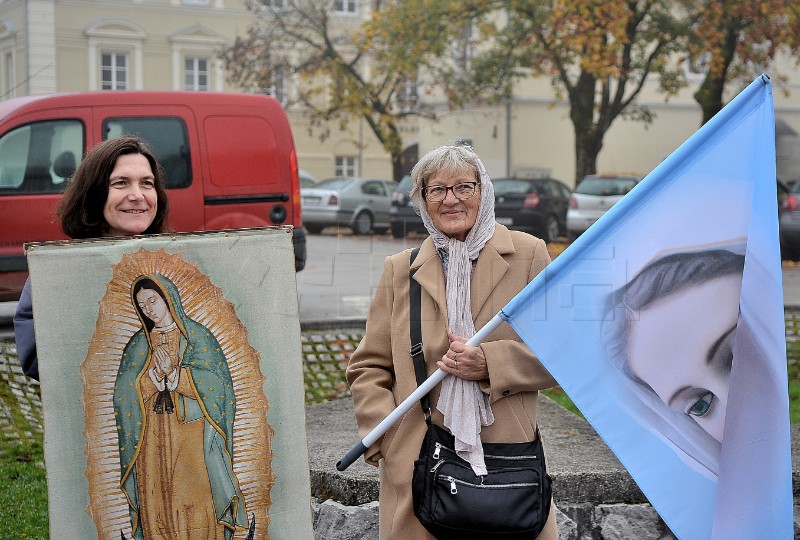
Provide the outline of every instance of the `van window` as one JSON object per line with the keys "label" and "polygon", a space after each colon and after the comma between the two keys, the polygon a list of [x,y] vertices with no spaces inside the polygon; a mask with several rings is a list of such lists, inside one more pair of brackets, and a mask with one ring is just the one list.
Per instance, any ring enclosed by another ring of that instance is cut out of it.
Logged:
{"label": "van window", "polygon": [[190,148],[186,126],[182,119],[175,117],[118,117],[106,119],[103,123],[103,129],[104,139],[127,135],[134,135],[140,137],[148,142],[163,170],[165,183],[167,188],[180,188],[190,186],[192,178]]}
{"label": "van window", "polygon": [[61,193],[75,170],[84,150],[84,126],[79,120],[58,120],[31,123],[16,128],[8,132],[0,138],[0,195],[27,193]]}

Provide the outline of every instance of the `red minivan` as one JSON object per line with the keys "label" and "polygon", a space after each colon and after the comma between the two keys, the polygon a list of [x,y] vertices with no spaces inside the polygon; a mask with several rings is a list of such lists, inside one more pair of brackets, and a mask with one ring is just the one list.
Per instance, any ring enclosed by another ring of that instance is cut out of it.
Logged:
{"label": "red minivan", "polygon": [[64,189],[85,152],[106,138],[135,133],[149,142],[163,169],[170,200],[170,227],[179,232],[285,225],[293,225],[296,271],[304,269],[307,248],[301,220],[301,202],[296,151],[288,119],[279,101],[265,95],[199,92],[111,91],[32,96],[0,101],[0,301],[17,300],[28,272],[22,245],[26,242],[64,239],[55,212]]}

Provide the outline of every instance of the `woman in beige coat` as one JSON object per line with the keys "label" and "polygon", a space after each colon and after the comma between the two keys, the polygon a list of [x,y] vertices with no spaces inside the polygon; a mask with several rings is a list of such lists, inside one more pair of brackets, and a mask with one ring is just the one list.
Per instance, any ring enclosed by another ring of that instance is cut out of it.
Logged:
{"label": "woman in beige coat", "polygon": [[[451,375],[431,392],[432,421],[447,428],[456,436],[459,453],[477,470],[484,465],[481,442],[530,442],[535,436],[538,390],[557,384],[508,324],[501,325],[478,347],[465,346],[467,339],[486,323],[551,261],[542,240],[495,223],[493,186],[478,156],[467,146],[445,146],[432,150],[413,168],[411,196],[431,236],[423,242],[417,257],[410,266],[410,249],[388,257],[369,311],[365,337],[352,356],[347,371],[361,438],[368,433],[414,391],[417,385],[410,349],[409,322],[409,268],[422,288],[422,336],[428,376],[439,368]],[[380,539],[429,539],[433,538],[414,516],[411,488],[413,462],[417,457],[427,427],[421,407],[413,407],[364,453],[367,462],[380,467]],[[557,540],[554,504],[539,540]]]}

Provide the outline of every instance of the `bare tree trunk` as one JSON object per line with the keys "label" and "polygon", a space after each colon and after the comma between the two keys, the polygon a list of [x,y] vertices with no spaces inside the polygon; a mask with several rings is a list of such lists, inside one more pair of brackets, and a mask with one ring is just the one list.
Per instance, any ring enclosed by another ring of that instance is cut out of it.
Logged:
{"label": "bare tree trunk", "polygon": [[738,26],[734,23],[729,22],[724,46],[720,52],[723,59],[721,68],[719,72],[709,69],[702,83],[693,96],[702,109],[702,125],[709,121],[724,106],[723,99],[728,70],[734,58],[739,32]]}
{"label": "bare tree trunk", "polygon": [[573,123],[575,135],[575,179],[576,185],[585,175],[596,173],[596,160],[601,149],[605,128],[594,123],[595,93],[596,79],[586,72],[582,72],[576,84],[570,94],[571,107],[570,114]]}
{"label": "bare tree trunk", "polygon": [[404,170],[403,163],[403,155],[402,151],[398,153],[392,152],[391,156],[392,168],[393,180],[398,183],[402,180]]}
{"label": "bare tree trunk", "polygon": [[576,164],[575,178],[576,184],[586,176],[597,172],[597,160],[599,153],[602,148],[602,136],[598,137],[597,135],[580,131],[576,127],[575,134],[575,146]]}

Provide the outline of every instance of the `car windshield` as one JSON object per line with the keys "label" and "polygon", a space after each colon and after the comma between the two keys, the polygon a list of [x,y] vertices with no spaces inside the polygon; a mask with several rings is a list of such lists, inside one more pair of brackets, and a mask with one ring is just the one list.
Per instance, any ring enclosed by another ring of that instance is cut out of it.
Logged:
{"label": "car windshield", "polygon": [[401,180],[395,189],[395,191],[400,192],[407,194],[409,193],[412,185],[412,179],[410,175],[405,175]]}
{"label": "car windshield", "polygon": [[506,195],[514,193],[520,194],[527,193],[531,190],[531,182],[527,180],[517,179],[499,179],[493,181],[494,192],[496,196],[502,195]]}
{"label": "car windshield", "polygon": [[321,181],[314,186],[315,188],[333,190],[337,190],[345,188],[353,182],[353,178],[332,178]]}
{"label": "car windshield", "polygon": [[575,193],[579,194],[601,196],[614,196],[625,195],[633,188],[637,181],[636,179],[628,177],[585,177],[578,185],[575,190]]}

